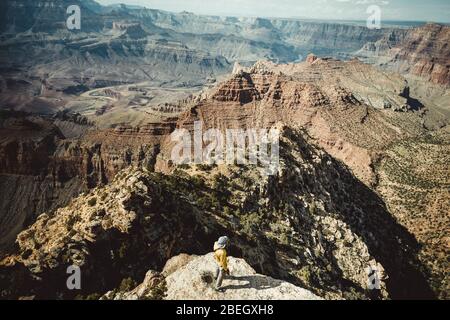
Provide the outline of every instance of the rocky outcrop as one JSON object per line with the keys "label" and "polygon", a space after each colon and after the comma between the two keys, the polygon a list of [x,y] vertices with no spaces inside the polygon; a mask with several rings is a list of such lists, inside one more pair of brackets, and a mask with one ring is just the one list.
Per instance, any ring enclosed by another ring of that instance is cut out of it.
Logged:
{"label": "rocky outcrop", "polygon": [[[82,192],[111,181],[119,171],[131,165],[152,168],[159,149],[159,141],[173,130],[173,122],[149,124],[141,127],[120,126],[103,131],[91,130],[87,123],[83,125],[66,115],[48,119],[24,114],[4,114],[1,124],[0,157],[0,187],[2,196],[0,221],[1,249],[8,247],[13,243],[18,232],[34,221],[39,214],[67,205],[70,200]],[[67,138],[62,132],[69,135]]]}
{"label": "rocky outcrop", "polygon": [[[410,101],[408,84],[404,78],[398,75],[380,71],[357,60],[345,62],[332,59],[316,59],[311,56],[312,63],[307,62],[294,64],[277,65],[273,63],[260,61],[250,68],[240,71],[205,94],[184,113],[179,117],[178,126],[192,130],[194,121],[203,121],[203,125],[206,130],[212,127],[221,129],[232,128],[269,128],[279,121],[303,126],[322,148],[337,158],[342,160],[353,169],[356,175],[368,184],[375,183],[375,176],[371,165],[376,156],[387,144],[403,137],[418,134],[423,131],[421,115],[411,112],[419,107]],[[171,150],[170,146],[162,147],[159,159],[164,162],[170,158],[170,153],[165,155],[165,150]],[[171,145],[169,139],[165,139],[162,145]],[[156,165],[162,168],[167,166],[160,162]],[[401,112],[407,112],[408,116],[403,116]]]}
{"label": "rocky outcrop", "polygon": [[250,75],[244,72],[239,72],[233,79],[229,81],[223,86],[218,88],[217,92],[213,95],[213,99],[224,102],[229,101],[233,101],[238,102],[242,104],[246,104],[259,99],[259,93],[255,87],[253,80]]}
{"label": "rocky outcrop", "polygon": [[318,58],[317,56],[313,54],[309,54],[306,59],[306,62],[310,64],[314,63]]}
{"label": "rocky outcrop", "polygon": [[270,277],[258,274],[254,270],[245,260],[229,257],[228,261],[230,270],[230,275],[224,280],[223,287],[225,291],[222,295],[213,289],[214,277],[216,265],[212,253],[205,256],[194,258],[186,265],[170,274],[166,277],[167,287],[167,299],[181,300],[180,299],[196,300],[209,299],[214,300],[218,299],[231,300],[317,300],[321,299],[314,294],[302,288],[293,285],[287,282],[274,279]]}
{"label": "rocky outcrop", "polygon": [[[216,263],[212,254],[198,257],[189,257],[189,262],[175,270],[167,272],[165,267],[162,273],[165,279],[152,270],[148,272],[142,284],[129,292],[109,292],[101,299],[126,300],[137,300],[154,299],[154,291],[165,281],[164,299],[171,300],[319,300],[320,298],[313,293],[284,281],[278,280],[256,273],[254,269],[243,260],[232,257],[228,258],[230,274],[223,282],[224,293],[218,292],[214,289]],[[179,259],[178,255],[167,262],[169,266],[173,265]],[[183,260],[187,258],[180,256]]]}

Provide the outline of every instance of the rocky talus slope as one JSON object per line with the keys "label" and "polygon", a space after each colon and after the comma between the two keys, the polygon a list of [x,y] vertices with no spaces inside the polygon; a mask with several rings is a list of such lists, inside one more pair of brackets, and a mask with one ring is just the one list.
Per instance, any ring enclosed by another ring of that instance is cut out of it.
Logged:
{"label": "rocky talus slope", "polygon": [[[419,246],[413,237],[391,217],[380,197],[354,177],[349,169],[323,151],[312,146],[302,131],[282,127],[281,167],[278,175],[271,177],[262,175],[259,167],[219,166],[197,166],[176,170],[169,175],[131,168],[118,174],[113,182],[75,199],[66,207],[49,214],[42,214],[33,225],[18,236],[16,253],[2,259],[1,280],[3,297],[33,296],[37,298],[52,297],[97,297],[125,282],[141,283],[149,269],[158,271],[162,270],[167,260],[181,253],[204,255],[219,234],[227,234],[233,239],[229,254],[245,259],[258,273],[284,280],[311,291],[324,298],[386,298],[429,297],[433,295],[425,280],[425,274],[416,257]],[[72,292],[65,289],[66,267],[73,264],[80,266],[85,284],[81,292]],[[367,270],[369,266],[377,267],[380,272],[382,290],[367,290]]]}
{"label": "rocky talus slope", "polygon": [[278,280],[256,273],[254,269],[242,259],[232,257],[228,258],[230,274],[224,281],[223,286],[224,292],[218,292],[214,289],[216,264],[212,253],[204,256],[194,256],[180,255],[169,260],[161,273],[149,271],[141,284],[129,292],[113,291],[107,293],[100,299],[105,300],[143,300],[156,298],[155,293],[159,293],[159,298],[170,300],[295,300],[320,300],[319,297],[308,291],[284,281]]}

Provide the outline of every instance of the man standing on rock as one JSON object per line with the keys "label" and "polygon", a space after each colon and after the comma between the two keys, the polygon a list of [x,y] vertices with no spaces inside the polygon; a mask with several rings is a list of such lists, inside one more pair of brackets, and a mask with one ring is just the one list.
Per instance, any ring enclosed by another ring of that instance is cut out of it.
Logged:
{"label": "man standing on rock", "polygon": [[218,265],[216,271],[216,290],[222,292],[225,290],[221,286],[225,275],[229,275],[229,272],[227,264],[227,255],[226,248],[229,242],[229,237],[223,236],[218,239],[214,244],[214,257]]}

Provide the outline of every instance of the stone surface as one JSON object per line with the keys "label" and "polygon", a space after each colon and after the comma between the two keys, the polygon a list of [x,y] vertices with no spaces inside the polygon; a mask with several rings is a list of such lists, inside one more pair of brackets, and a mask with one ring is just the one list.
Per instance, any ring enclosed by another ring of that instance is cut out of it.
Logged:
{"label": "stone surface", "polygon": [[[188,262],[174,270],[165,278],[166,286],[165,299],[170,300],[321,300],[318,296],[309,291],[286,282],[262,275],[256,273],[254,269],[243,260],[232,257],[228,257],[229,268],[231,273],[230,276],[226,277],[223,283],[224,292],[218,292],[214,289],[215,279],[214,281],[216,264],[212,253],[207,255],[190,257]],[[161,281],[158,277],[158,273],[149,270],[142,284],[129,292],[107,293],[103,299],[139,300],[146,299],[154,287],[158,286]],[[173,260],[179,260],[179,257],[174,257],[167,263],[173,265]]]}
{"label": "stone surface", "polygon": [[214,277],[216,264],[213,257],[213,253],[205,256],[195,258],[187,264],[167,277],[167,299],[181,300],[179,299],[196,300],[208,299],[215,300],[317,300],[321,298],[302,288],[293,285],[284,281],[276,280],[270,277],[258,274],[242,259],[238,259],[231,257],[228,258],[230,271],[230,276],[226,278],[223,283],[223,288],[225,292],[221,293],[214,290]]}

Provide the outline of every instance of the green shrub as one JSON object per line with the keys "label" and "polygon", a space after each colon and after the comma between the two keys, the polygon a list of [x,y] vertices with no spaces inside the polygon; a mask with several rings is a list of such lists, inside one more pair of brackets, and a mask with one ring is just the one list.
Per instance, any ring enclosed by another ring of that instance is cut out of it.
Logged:
{"label": "green shrub", "polygon": [[119,292],[127,292],[133,290],[138,285],[136,281],[135,281],[130,277],[122,280],[118,288]]}
{"label": "green shrub", "polygon": [[128,249],[128,245],[124,242],[122,242],[119,248],[118,253],[120,259],[122,259],[126,257]]}
{"label": "green shrub", "polygon": [[167,295],[167,284],[165,278],[163,278],[157,285],[151,288],[150,292],[146,295],[145,300],[164,300],[164,299]]}
{"label": "green shrub", "polygon": [[95,197],[93,197],[88,200],[88,205],[92,207],[96,205],[97,203],[97,198]]}
{"label": "green shrub", "polygon": [[297,272],[297,276],[302,282],[306,284],[310,284],[311,280],[311,272],[308,266],[304,266],[298,271]]}
{"label": "green shrub", "polygon": [[201,188],[205,187],[205,180],[200,176],[196,175],[196,176],[191,177],[191,181],[196,187]]}
{"label": "green shrub", "polygon": [[100,299],[102,295],[98,293],[93,293],[88,295],[83,299],[86,300],[98,300]]}
{"label": "green shrub", "polygon": [[212,170],[214,166],[212,165],[201,164],[197,165],[197,168],[202,171],[210,171]]}
{"label": "green shrub", "polygon": [[250,235],[257,233],[257,230],[262,228],[261,227],[263,226],[264,220],[261,214],[260,214],[256,212],[252,212],[252,213],[245,215],[244,214],[241,218],[241,222],[244,232],[245,232]]}

